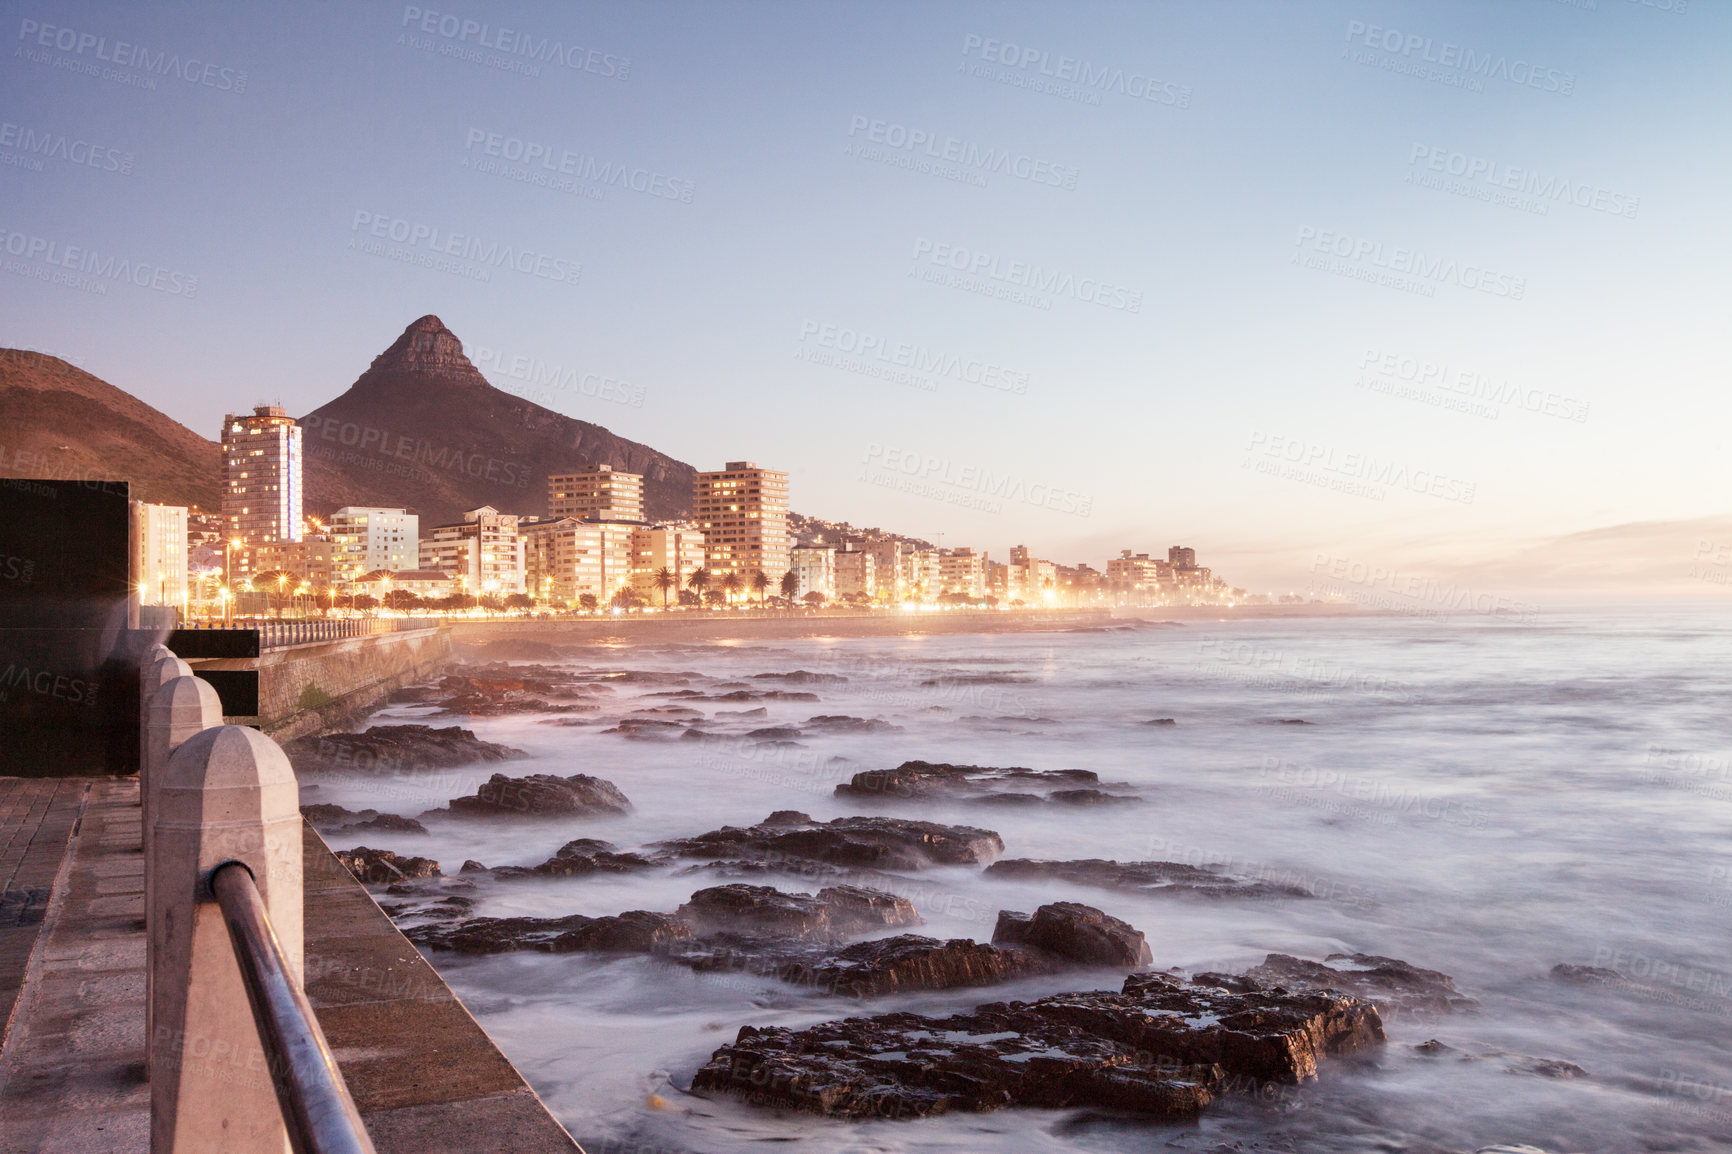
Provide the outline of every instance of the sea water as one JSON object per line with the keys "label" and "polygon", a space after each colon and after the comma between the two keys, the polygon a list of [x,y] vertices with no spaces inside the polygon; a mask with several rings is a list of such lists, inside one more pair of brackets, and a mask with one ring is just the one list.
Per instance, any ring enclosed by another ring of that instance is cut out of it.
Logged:
{"label": "sea water", "polygon": [[[1075,899],[1144,930],[1159,969],[1241,970],[1277,951],[1319,960],[1331,953],[1381,954],[1452,975],[1477,1012],[1388,1021],[1388,1044],[1367,1055],[1326,1061],[1317,1081],[1256,1096],[1225,1096],[1188,1124],[1088,1111],[1011,1110],[906,1121],[846,1122],[688,1094],[691,1074],[745,1024],[798,1026],[865,1012],[957,1013],[984,1002],[1118,984],[1097,970],[978,989],[909,993],[863,1003],[744,974],[702,974],[644,957],[430,954],[444,977],[575,1136],[598,1151],[1018,1151],[1265,1150],[1462,1151],[1521,1142],[1549,1151],[1727,1150],[1732,1139],[1732,629],[1716,612],[1615,608],[1526,619],[1381,617],[1130,624],[1099,630],[688,643],[570,646],[568,664],[581,670],[687,672],[701,691],[729,682],[816,693],[820,702],[764,702],[764,717],[719,716],[757,705],[697,703],[726,742],[639,741],[602,731],[682,686],[616,683],[574,727],[539,714],[458,720],[484,738],[526,750],[528,759],[394,779],[323,776],[307,799],[413,815],[472,790],[492,773],[589,773],[615,782],[634,804],[621,819],[429,821],[430,836],[366,834],[366,843],[459,864],[536,865],[573,837],[600,837],[628,849],[799,809],[820,820],[863,812],[992,828],[1003,836],[1007,857],[1179,861],[1303,890],[1307,897],[1204,900],[986,877],[971,867],[908,872],[886,886],[912,899],[932,936],[989,940],[998,911]],[[1090,771],[1138,791],[1142,804],[1081,809],[984,807],[963,802],[863,803],[833,793],[852,773],[916,760]],[[546,916],[674,909],[695,890],[725,879],[668,868],[637,874],[478,884],[476,914]],[[753,728],[800,724],[817,713],[884,719],[900,732],[802,737],[794,748],[743,738]],[[1550,976],[1558,963],[1612,970],[1612,981],[1582,985]],[[753,676],[800,669],[847,681],[803,686]],[[373,724],[444,720],[402,705],[376,715]],[[811,893],[822,880],[771,876],[749,880]]]}

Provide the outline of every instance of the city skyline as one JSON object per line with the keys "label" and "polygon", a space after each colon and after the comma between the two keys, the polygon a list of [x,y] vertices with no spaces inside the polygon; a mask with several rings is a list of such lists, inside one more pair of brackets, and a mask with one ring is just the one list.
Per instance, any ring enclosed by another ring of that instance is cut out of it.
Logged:
{"label": "city skyline", "polygon": [[[1,80],[8,271],[0,280],[0,343],[60,354],[207,435],[228,407],[264,399],[304,414],[340,391],[408,316],[442,315],[493,384],[701,465],[725,456],[774,461],[801,479],[797,511],[1004,551],[1025,538],[1060,556],[1109,558],[1127,541],[1190,540],[1250,587],[1291,588],[1334,560],[1521,589],[1719,594],[1690,567],[1728,541],[1717,332],[1726,302],[1712,264],[1727,227],[1712,198],[1728,159],[1714,146],[1725,9],[1602,3],[1428,9],[1395,4],[1171,6],[1075,21],[1036,7],[928,12],[891,5],[838,22],[820,13],[716,10],[675,25],[650,11],[511,6],[511,29],[586,50],[550,66],[402,5],[331,11],[310,22],[216,9],[157,15],[74,6],[16,12],[6,25],[15,64]],[[83,38],[211,63],[210,77],[128,85],[78,70],[96,57]],[[1641,470],[1613,468],[1634,441],[1650,447]],[[230,153],[207,146],[222,137],[269,142]],[[989,475],[1024,496],[1006,501],[981,487]]]}

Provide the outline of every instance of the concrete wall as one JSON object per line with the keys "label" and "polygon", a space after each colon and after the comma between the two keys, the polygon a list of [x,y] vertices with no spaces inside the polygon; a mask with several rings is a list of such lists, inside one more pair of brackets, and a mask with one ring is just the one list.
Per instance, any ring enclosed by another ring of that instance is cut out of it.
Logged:
{"label": "concrete wall", "polygon": [[430,628],[308,644],[264,651],[257,659],[220,659],[193,663],[195,674],[214,669],[257,669],[259,674],[259,728],[282,743],[309,734],[347,727],[397,689],[435,675],[452,657],[450,630]]}

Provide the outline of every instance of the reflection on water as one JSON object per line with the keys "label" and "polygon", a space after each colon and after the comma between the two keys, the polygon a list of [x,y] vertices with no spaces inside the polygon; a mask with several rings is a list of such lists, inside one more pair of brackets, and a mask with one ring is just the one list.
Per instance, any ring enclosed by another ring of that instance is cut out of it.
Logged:
{"label": "reflection on water", "polygon": [[[1002,834],[1010,857],[1183,861],[1301,888],[1312,897],[1205,901],[986,877],[969,868],[928,870],[888,885],[913,899],[933,936],[989,939],[997,912],[1066,899],[1092,903],[1146,931],[1159,968],[1242,970],[1275,951],[1316,958],[1337,951],[1386,955],[1449,973],[1482,1007],[1474,1014],[1390,1022],[1388,1046],[1367,1058],[1328,1064],[1319,1082],[1262,1097],[1222,1099],[1193,1127],[1071,1112],[1028,1111],[852,1125],[686,1095],[690,1074],[743,1024],[797,1026],[860,1012],[863,1006],[743,974],[701,975],[643,958],[523,955],[432,959],[553,1109],[592,1150],[742,1151],[769,1141],[800,1151],[1095,1151],[1248,1149],[1469,1151],[1502,1141],[1555,1151],[1722,1150],[1732,1139],[1732,967],[1727,920],[1732,907],[1732,633],[1704,614],[1618,612],[1513,625],[1487,620],[1340,619],[1201,624],[1127,631],[596,648],[572,659],[580,667],[677,671],[777,688],[754,674],[802,669],[848,680],[805,686],[821,702],[763,702],[764,717],[719,717],[720,743],[636,741],[600,732],[666,686],[618,684],[591,726],[552,726],[536,716],[465,720],[482,738],[529,750],[532,760],[387,781],[324,779],[308,799],[413,815],[473,789],[494,771],[597,774],[616,783],[636,805],[624,819],[523,826],[504,822],[434,823],[431,837],[368,834],[368,843],[458,864],[535,865],[572,837],[598,836],[628,848],[797,808],[821,820],[864,811],[991,827]],[[873,806],[832,794],[853,773],[915,758],[1042,769],[1086,768],[1141,791],[1145,804],[1063,811],[939,803]],[[480,885],[479,914],[608,914],[630,909],[670,910],[715,878],[664,872]],[[868,1009],[950,1013],[984,1002],[1077,988],[1064,975],[997,987],[875,999]],[[793,748],[743,740],[750,728],[795,726],[818,714],[886,718],[900,733],[806,733]],[[1585,983],[1551,977],[1559,962],[1611,971]],[[1579,1064],[1588,1077],[1563,1077],[1539,1059]],[[426,711],[402,706],[375,720],[410,721]],[[756,706],[697,703],[707,716]],[[812,879],[763,879],[810,893]]]}

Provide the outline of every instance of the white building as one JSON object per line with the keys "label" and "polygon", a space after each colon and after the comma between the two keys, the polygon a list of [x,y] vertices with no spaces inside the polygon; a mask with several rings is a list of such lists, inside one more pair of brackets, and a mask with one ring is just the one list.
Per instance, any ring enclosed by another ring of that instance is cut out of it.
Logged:
{"label": "white building", "polygon": [[796,599],[802,599],[808,594],[814,592],[821,594],[826,601],[835,599],[837,595],[835,557],[837,552],[833,547],[815,546],[792,548],[790,565],[798,583],[795,594]]}
{"label": "white building", "polygon": [[344,506],[332,516],[329,528],[329,538],[333,545],[333,567],[340,580],[352,580],[367,573],[379,570],[394,572],[415,570],[419,563],[419,517],[400,508]]}
{"label": "white building", "polygon": [[846,599],[857,595],[871,601],[875,597],[877,588],[875,555],[869,552],[844,548],[837,551],[834,558],[836,594],[838,598]]}
{"label": "white building", "polygon": [[519,532],[520,517],[502,513],[489,505],[465,512],[463,522],[432,527],[429,537],[420,540],[418,570],[439,571],[452,575],[460,591],[473,596],[496,595],[527,592],[525,543]]}
{"label": "white building", "polygon": [[577,603],[585,594],[594,597],[598,605],[607,606],[618,592],[633,585],[634,533],[644,527],[630,522],[587,521],[572,516],[524,522],[521,527],[527,547],[526,560],[529,591],[536,599],[563,604]]}
{"label": "white building", "polygon": [[221,440],[223,468],[222,512],[226,537],[241,541],[239,553],[234,559],[238,575],[259,570],[252,552],[260,546],[301,540],[302,534],[303,469],[302,428],[279,406],[257,406],[251,416],[225,415]]}
{"label": "white building", "polygon": [[135,572],[141,606],[174,606],[184,617],[187,611],[188,557],[187,540],[187,508],[135,502]]}
{"label": "white building", "polygon": [[691,574],[705,564],[704,535],[689,523],[638,527],[632,534],[632,586],[652,604],[662,604],[662,591],[656,587],[656,575],[665,567],[675,583],[667,592],[667,603],[675,605]]}
{"label": "white building", "polygon": [[548,518],[572,517],[601,521],[643,521],[643,491],[641,475],[616,471],[609,465],[600,465],[588,471],[548,476]]}

